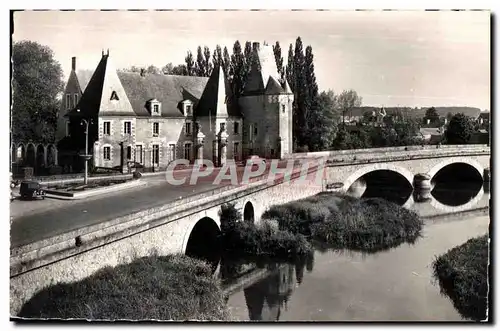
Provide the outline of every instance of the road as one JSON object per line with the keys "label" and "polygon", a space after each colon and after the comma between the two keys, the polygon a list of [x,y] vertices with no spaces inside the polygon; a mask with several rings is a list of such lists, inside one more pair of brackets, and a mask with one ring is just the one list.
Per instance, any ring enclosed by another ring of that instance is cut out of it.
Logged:
{"label": "road", "polygon": [[[194,195],[207,191],[231,185],[230,180],[224,180],[219,184],[213,184],[220,169],[216,169],[210,176],[200,178],[195,186],[189,184],[189,171],[180,171],[174,175],[174,179],[188,178],[184,185],[175,186],[167,182],[164,176],[145,179],[149,182],[146,186],[82,200],[53,202],[49,199],[37,201],[13,201],[11,208],[17,210],[11,218],[11,247],[13,248],[84,227],[113,219],[146,209],[161,206],[180,198]],[[41,204],[48,203],[47,207],[22,213],[23,206],[31,204]],[[238,176],[240,180],[245,168],[238,168]],[[264,173],[269,173],[269,165]]]}

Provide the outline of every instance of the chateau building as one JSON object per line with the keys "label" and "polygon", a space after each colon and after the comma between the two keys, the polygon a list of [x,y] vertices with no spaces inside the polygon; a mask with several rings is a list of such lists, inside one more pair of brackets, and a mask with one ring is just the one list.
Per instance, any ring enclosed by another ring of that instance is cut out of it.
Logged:
{"label": "chateau building", "polygon": [[208,159],[221,166],[229,159],[239,161],[249,155],[258,155],[265,158],[281,158],[292,151],[292,114],[293,94],[286,81],[280,80],[271,46],[253,43],[254,61],[241,97],[235,98],[222,68],[216,67],[209,78],[204,77],[122,72],[116,70],[109,52],[104,53],[94,72],[76,70],[76,58],[72,58],[72,70],[64,94],[58,119],[58,140],[77,141],[79,153],[83,152],[86,126],[88,122],[88,145],[94,166],[110,168],[119,166],[124,167],[130,162],[137,162],[146,167],[164,168],[175,159]]}

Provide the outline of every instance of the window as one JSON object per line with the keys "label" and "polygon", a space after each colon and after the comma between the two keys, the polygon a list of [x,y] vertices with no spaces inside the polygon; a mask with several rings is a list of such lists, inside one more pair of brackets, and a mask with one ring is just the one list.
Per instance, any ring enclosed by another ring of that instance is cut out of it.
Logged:
{"label": "window", "polygon": [[234,142],[233,147],[233,155],[235,160],[238,161],[239,159],[239,142]]}
{"label": "window", "polygon": [[131,134],[131,122],[129,121],[125,122],[124,123],[124,134]]}
{"label": "window", "polygon": [[225,130],[225,126],[226,124],[227,123],[224,122],[220,123],[220,131],[224,131]]}
{"label": "window", "polygon": [[154,104],[153,107],[153,113],[155,114],[159,114],[159,106],[158,104]]}
{"label": "window", "polygon": [[191,159],[191,143],[186,143],[184,147],[184,157],[185,159],[190,161]]}
{"label": "window", "polygon": [[282,113],[285,113],[286,111],[286,105],[283,104],[282,107]]}
{"label": "window", "polygon": [[111,150],[112,149],[108,146],[106,146],[105,148],[104,146],[103,152],[103,156],[104,160],[109,161],[111,158],[110,154]]}
{"label": "window", "polygon": [[151,147],[153,147],[152,154],[152,163],[154,164],[158,164],[159,162],[159,145],[156,144]]}
{"label": "window", "polygon": [[192,110],[192,105],[189,104],[185,106],[186,112],[186,116],[191,116]]}
{"label": "window", "polygon": [[175,160],[175,153],[176,145],[174,144],[169,144],[168,149],[168,161],[170,162],[174,160]]}
{"label": "window", "polygon": [[69,136],[70,134],[70,123],[71,122],[67,121],[65,123],[66,127],[65,125],[66,132],[66,136]]}
{"label": "window", "polygon": [[185,134],[187,135],[191,135],[191,123],[187,122],[189,123],[185,123]]}
{"label": "window", "polygon": [[234,122],[234,134],[237,135],[239,134],[239,122]]}
{"label": "window", "polygon": [[106,135],[110,135],[110,132],[111,122],[108,121],[103,123],[103,134]]}
{"label": "window", "polygon": [[71,108],[71,96],[70,94],[66,94],[66,108],[69,109]]}
{"label": "window", "polygon": [[78,103],[78,93],[75,93],[74,96],[74,106],[76,107]]}
{"label": "window", "polygon": [[254,128],[253,126],[254,132],[253,133],[255,137],[257,136],[258,132],[257,128],[257,124],[254,124]]}
{"label": "window", "polygon": [[131,160],[132,158],[132,148],[131,146],[127,146],[126,154],[127,158],[127,160]]}
{"label": "window", "polygon": [[136,145],[135,161],[141,164],[143,163],[142,149],[142,145]]}
{"label": "window", "polygon": [[153,136],[158,136],[159,134],[159,124],[160,123],[156,122],[154,123],[153,124]]}
{"label": "window", "polygon": [[119,99],[117,95],[116,91],[113,91],[111,95],[110,100],[114,100],[118,101]]}

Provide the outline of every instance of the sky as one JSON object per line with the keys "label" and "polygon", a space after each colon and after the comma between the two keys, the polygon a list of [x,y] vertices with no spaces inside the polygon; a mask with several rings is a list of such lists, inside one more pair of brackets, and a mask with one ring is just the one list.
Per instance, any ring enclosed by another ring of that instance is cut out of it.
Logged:
{"label": "sky", "polygon": [[95,69],[103,51],[108,49],[116,67],[145,66],[153,65],[161,67],[168,63],[182,64],[188,49],[195,54],[198,45],[206,45],[213,51],[216,45],[227,46],[231,53],[234,41],[280,42],[286,65],[289,45],[300,35],[304,44],[312,46],[316,76],[320,91],[330,89],[337,93],[352,88],[363,98],[363,105],[424,107],[437,106],[469,106],[490,109],[490,13],[485,11],[295,11],[274,11],[35,11],[15,12],[13,41],[30,40],[49,46],[62,67],[67,78],[71,69],[71,57],[76,56],[78,69]]}

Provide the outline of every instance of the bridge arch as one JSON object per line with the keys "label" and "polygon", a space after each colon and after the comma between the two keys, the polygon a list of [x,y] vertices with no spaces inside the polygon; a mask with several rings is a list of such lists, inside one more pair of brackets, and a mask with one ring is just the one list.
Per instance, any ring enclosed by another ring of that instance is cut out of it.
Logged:
{"label": "bridge arch", "polygon": [[347,178],[344,182],[343,190],[345,194],[348,190],[355,181],[367,174],[375,171],[382,170],[386,170],[391,171],[397,173],[406,178],[409,184],[413,186],[413,174],[408,170],[406,168],[389,163],[380,163],[378,164],[371,164],[364,167],[356,171]]}
{"label": "bridge arch", "polygon": [[455,158],[447,159],[439,163],[430,169],[428,173],[432,181],[437,173],[444,168],[450,165],[455,164],[466,164],[476,169],[482,179],[484,174],[484,169],[482,165],[477,161],[471,158],[463,157],[457,157]]}
{"label": "bridge arch", "polygon": [[255,210],[253,205],[251,201],[246,201],[243,211],[243,218],[244,222],[253,223],[255,223]]}
{"label": "bridge arch", "polygon": [[204,216],[193,224],[193,226],[188,229],[185,235],[182,253],[189,256],[210,261],[216,260],[218,261],[220,249],[219,241],[220,227],[218,223],[212,218],[208,216]]}

